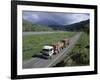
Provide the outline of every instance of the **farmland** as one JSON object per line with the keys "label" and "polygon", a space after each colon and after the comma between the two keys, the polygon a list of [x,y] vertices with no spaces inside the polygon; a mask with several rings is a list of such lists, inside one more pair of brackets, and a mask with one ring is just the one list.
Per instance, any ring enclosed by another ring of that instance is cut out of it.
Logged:
{"label": "farmland", "polygon": [[39,54],[41,50],[44,45],[49,44],[53,42],[55,42],[59,40],[73,36],[75,33],[76,32],[59,32],[61,33],[57,32],[56,33],[46,34],[37,34],[33,35],[23,36],[23,60],[27,60],[31,58],[32,58],[33,55],[38,54]]}

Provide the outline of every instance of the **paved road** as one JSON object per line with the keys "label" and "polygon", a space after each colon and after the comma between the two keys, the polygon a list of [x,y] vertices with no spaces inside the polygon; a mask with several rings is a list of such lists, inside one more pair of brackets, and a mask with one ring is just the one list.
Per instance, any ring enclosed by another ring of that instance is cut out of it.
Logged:
{"label": "paved road", "polygon": [[39,57],[35,57],[31,59],[28,61],[23,62],[23,68],[40,68],[47,67],[51,67],[55,65],[65,58],[66,56],[69,52],[70,50],[71,52],[71,50],[74,46],[78,40],[82,33],[83,32],[80,32],[74,36],[70,39],[70,45],[63,49],[59,54],[53,55],[53,58],[51,59],[46,59]]}
{"label": "paved road", "polygon": [[58,33],[59,32],[60,33],[65,31],[61,31],[51,32],[50,31],[46,32],[45,31],[43,32],[23,32],[24,37],[26,35],[30,35],[41,34],[45,34]]}

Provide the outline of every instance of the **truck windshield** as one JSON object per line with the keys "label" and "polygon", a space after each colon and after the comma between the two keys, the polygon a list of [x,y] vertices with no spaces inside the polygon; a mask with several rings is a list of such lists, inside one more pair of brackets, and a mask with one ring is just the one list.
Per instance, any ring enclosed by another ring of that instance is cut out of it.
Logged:
{"label": "truck windshield", "polygon": [[43,49],[43,51],[51,51],[48,49]]}

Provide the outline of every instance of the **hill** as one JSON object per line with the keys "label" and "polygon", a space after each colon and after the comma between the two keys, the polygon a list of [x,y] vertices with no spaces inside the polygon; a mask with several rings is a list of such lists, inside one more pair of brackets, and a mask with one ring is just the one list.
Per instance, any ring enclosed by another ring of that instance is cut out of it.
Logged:
{"label": "hill", "polygon": [[42,25],[33,23],[26,20],[23,20],[23,31],[49,31],[56,30],[69,31],[87,31],[85,32],[89,33],[89,20],[87,20],[76,23],[68,25]]}
{"label": "hill", "polygon": [[65,26],[65,28],[64,26],[65,30],[70,31],[88,31],[89,29],[89,20],[84,20],[86,21],[83,21],[69,25]]}
{"label": "hill", "polygon": [[58,30],[67,31],[65,30],[70,31],[81,31],[88,30],[89,26],[89,20],[84,20],[86,21],[80,21],[82,22],[75,23],[68,25],[48,25],[48,27],[52,28],[54,30]]}
{"label": "hill", "polygon": [[23,31],[52,31],[53,29],[47,26],[36,24],[34,24],[26,20],[23,20]]}

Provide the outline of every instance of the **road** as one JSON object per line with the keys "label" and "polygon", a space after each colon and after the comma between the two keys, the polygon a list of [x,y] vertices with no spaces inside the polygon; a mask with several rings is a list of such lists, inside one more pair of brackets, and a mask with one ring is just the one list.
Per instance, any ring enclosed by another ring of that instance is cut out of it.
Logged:
{"label": "road", "polygon": [[61,33],[65,31],[59,31],[53,32],[47,31],[49,32],[45,31],[43,32],[23,32],[23,34],[24,36],[29,35],[41,34],[45,34],[58,33],[58,32]]}
{"label": "road", "polygon": [[45,68],[43,67],[47,68],[45,67],[50,67],[54,66],[66,57],[66,56],[69,52],[70,51],[71,51],[77,42],[82,33],[83,32],[80,32],[78,33],[74,36],[71,38],[70,39],[70,43],[68,47],[67,45],[65,49],[64,47],[63,51],[62,49],[59,54],[53,55],[53,58],[51,59],[46,59],[39,57],[34,57],[31,59],[27,61],[23,62],[23,67],[24,69],[29,68]]}

